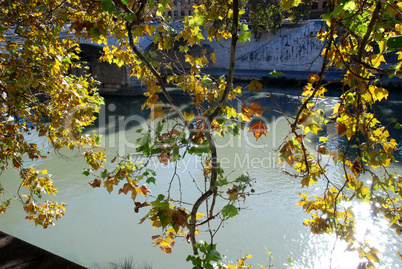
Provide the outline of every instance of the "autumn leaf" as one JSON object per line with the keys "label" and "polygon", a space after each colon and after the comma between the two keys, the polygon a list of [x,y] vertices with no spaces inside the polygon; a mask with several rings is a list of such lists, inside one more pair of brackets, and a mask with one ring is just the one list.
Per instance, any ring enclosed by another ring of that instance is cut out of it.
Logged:
{"label": "autumn leaf", "polygon": [[96,179],[89,183],[93,188],[100,187],[101,185],[101,180],[97,178],[98,179]]}
{"label": "autumn leaf", "polygon": [[267,126],[261,121],[257,121],[259,122],[256,122],[251,126],[248,128],[248,132],[253,132],[255,136],[257,141],[261,135],[267,135]]}
{"label": "autumn leaf", "polygon": [[192,111],[189,113],[188,114],[185,110],[183,113],[186,120],[187,121],[192,121],[190,120],[194,119],[195,116],[193,111]]}
{"label": "autumn leaf", "polygon": [[152,36],[153,32],[152,33],[151,28],[149,24],[145,24],[144,27],[143,31],[146,33],[147,33],[148,36]]}
{"label": "autumn leaf", "polygon": [[262,88],[263,88],[262,84],[258,81],[254,80],[252,80],[248,86],[249,91],[254,91],[261,92]]}
{"label": "autumn leaf", "polygon": [[113,184],[114,184],[113,180],[108,180],[104,181],[104,186],[107,190],[109,193],[110,194],[113,190]]}
{"label": "autumn leaf", "polygon": [[319,80],[319,76],[315,74],[310,74],[308,80],[308,82],[312,84],[318,81]]}
{"label": "autumn leaf", "polygon": [[167,165],[169,160],[172,157],[169,155],[164,153],[160,153],[162,154],[158,155],[158,160],[165,165]]}
{"label": "autumn leaf", "polygon": [[337,131],[340,136],[344,135],[346,132],[346,125],[344,124],[339,124],[337,128]]}
{"label": "autumn leaf", "polygon": [[140,190],[140,194],[141,194],[146,197],[147,195],[147,193],[151,193],[151,192],[147,187],[145,184],[143,185],[139,188]]}
{"label": "autumn leaf", "polygon": [[199,212],[197,212],[196,217],[196,219],[199,219],[205,216],[207,216],[203,213]]}
{"label": "autumn leaf", "polygon": [[238,192],[234,192],[232,193],[231,193],[228,199],[232,201],[234,201],[238,199]]}
{"label": "autumn leaf", "polygon": [[172,250],[172,248],[170,247],[162,247],[161,245],[160,249],[161,247],[161,250],[168,254],[171,254]]}
{"label": "autumn leaf", "polygon": [[151,237],[153,239],[151,240],[155,240],[161,237],[161,235],[155,235]]}
{"label": "autumn leaf", "polygon": [[251,106],[249,107],[248,111],[250,115],[258,116],[262,116],[263,115],[263,111],[262,106],[257,103],[253,102],[248,104]]}
{"label": "autumn leaf", "polygon": [[301,183],[303,188],[304,187],[308,187],[310,184],[310,178],[309,176],[305,176],[302,180]]}
{"label": "autumn leaf", "polygon": [[174,213],[173,218],[174,223],[178,225],[179,226],[185,227],[185,226],[187,223],[187,216],[186,212],[182,209],[179,209]]}
{"label": "autumn leaf", "polygon": [[350,166],[351,171],[353,172],[356,177],[361,173],[364,171],[362,167],[360,166],[359,162],[355,161],[353,164],[353,165]]}
{"label": "autumn leaf", "polygon": [[127,194],[129,191],[133,191],[134,189],[132,185],[128,183],[125,183],[122,188],[119,189],[118,194],[123,193],[127,195]]}
{"label": "autumn leaf", "polygon": [[216,57],[214,53],[212,53],[210,54],[211,60],[214,64],[216,64]]}
{"label": "autumn leaf", "polygon": [[[138,213],[140,208],[147,206],[148,206],[150,205],[146,202],[143,203],[137,202],[134,203],[135,205],[134,211],[137,213]],[[157,239],[155,238],[154,238],[152,239]]]}

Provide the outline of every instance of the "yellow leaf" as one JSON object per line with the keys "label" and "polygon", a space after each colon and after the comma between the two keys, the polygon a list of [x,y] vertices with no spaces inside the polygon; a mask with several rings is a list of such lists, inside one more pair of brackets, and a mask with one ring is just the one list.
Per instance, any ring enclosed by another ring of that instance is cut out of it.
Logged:
{"label": "yellow leaf", "polygon": [[201,217],[207,216],[203,213],[199,212],[196,214],[196,219],[203,218]]}
{"label": "yellow leaf", "polygon": [[191,121],[195,116],[193,111],[190,112],[192,113],[186,113],[188,112],[184,111],[184,116],[186,120],[187,121]]}
{"label": "yellow leaf", "polygon": [[297,7],[301,2],[301,0],[282,0],[281,3],[281,7],[286,10],[287,10],[293,7]]}
{"label": "yellow leaf", "polygon": [[380,53],[384,52],[386,45],[386,41],[382,40],[377,42],[380,50]]}
{"label": "yellow leaf", "polygon": [[147,33],[148,36],[152,36],[152,32],[149,24],[145,24],[144,27],[144,29],[143,29],[145,33]]}
{"label": "yellow leaf", "polygon": [[237,200],[238,196],[238,192],[235,192],[231,193],[228,199],[232,201],[233,201]]}
{"label": "yellow leaf", "polygon": [[386,62],[384,56],[382,54],[378,54],[376,55],[372,55],[371,58],[371,63],[375,68],[379,67],[382,62]]}
{"label": "yellow leaf", "polygon": [[308,82],[312,84],[317,81],[319,80],[319,76],[315,74],[310,74],[308,80]]}
{"label": "yellow leaf", "polygon": [[248,87],[249,91],[257,90],[255,91],[260,92],[261,92],[263,86],[262,85],[259,81],[254,80],[252,81],[251,82]]}
{"label": "yellow leaf", "polygon": [[216,64],[216,57],[214,53],[212,53],[210,54],[212,62],[215,64]]}
{"label": "yellow leaf", "polygon": [[231,117],[235,118],[237,117],[237,113],[235,109],[231,107],[227,106],[224,109],[224,110],[226,113],[228,118],[232,118]]}

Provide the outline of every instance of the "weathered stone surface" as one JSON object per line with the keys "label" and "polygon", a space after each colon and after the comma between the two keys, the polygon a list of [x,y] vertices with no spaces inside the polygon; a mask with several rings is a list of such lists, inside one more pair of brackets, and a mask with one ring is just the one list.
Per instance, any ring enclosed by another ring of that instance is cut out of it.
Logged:
{"label": "weathered stone surface", "polygon": [[73,262],[52,253],[5,233],[0,231],[0,269],[21,269],[25,268],[44,269],[55,269],[53,268],[62,269],[82,269],[87,268]]}
{"label": "weathered stone surface", "polygon": [[[310,70],[315,71],[320,69],[322,64],[321,50],[324,44],[316,39],[316,35],[319,30],[324,27],[324,22],[317,20],[312,20],[293,27],[280,28],[275,34],[267,35],[258,40],[252,39],[245,44],[238,43],[236,55],[236,68],[243,70],[267,70],[296,71],[305,71]],[[216,56],[216,64],[209,68],[227,68],[229,59],[229,41],[225,42],[211,42],[210,45]]]}

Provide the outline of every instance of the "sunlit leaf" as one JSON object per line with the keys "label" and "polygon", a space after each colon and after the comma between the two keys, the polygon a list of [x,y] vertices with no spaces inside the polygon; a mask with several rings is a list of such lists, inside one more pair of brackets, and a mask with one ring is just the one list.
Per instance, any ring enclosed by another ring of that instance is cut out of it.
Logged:
{"label": "sunlit leaf", "polygon": [[248,128],[248,132],[253,132],[253,133],[255,137],[257,141],[261,135],[267,135],[267,126],[261,121],[257,121],[259,122],[256,122]]}

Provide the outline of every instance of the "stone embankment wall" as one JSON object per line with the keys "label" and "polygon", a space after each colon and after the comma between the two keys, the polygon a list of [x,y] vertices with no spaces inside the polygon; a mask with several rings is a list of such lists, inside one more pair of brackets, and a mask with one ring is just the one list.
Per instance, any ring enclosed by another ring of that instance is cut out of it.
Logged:
{"label": "stone embankment wall", "polygon": [[[321,54],[323,43],[317,40],[315,36],[320,29],[324,27],[324,22],[317,20],[311,20],[296,26],[288,25],[280,29],[274,34],[269,34],[257,40],[253,38],[245,44],[239,43],[236,54],[236,68],[242,70],[262,70],[303,71],[311,70],[315,71],[319,70],[322,64],[322,59]],[[215,65],[209,66],[212,68],[228,68],[230,41],[225,42],[203,42],[210,46],[215,54],[217,60]]]}
{"label": "stone embankment wall", "polygon": [[[309,70],[313,72],[319,70],[322,64],[322,60],[321,53],[323,44],[317,40],[315,36],[320,29],[324,27],[324,23],[318,20],[311,20],[298,25],[286,24],[274,34],[268,34],[257,40],[254,38],[244,44],[238,43],[236,55],[236,71],[235,75],[239,78],[251,79],[268,76],[269,72],[273,70],[283,71],[286,75],[294,78],[299,76],[299,74]],[[129,68],[124,66],[119,68],[115,65],[110,65],[103,62],[98,62],[96,58],[100,53],[101,47],[97,47],[89,44],[82,44],[82,49],[84,52],[84,58],[88,63],[90,71],[94,76],[98,80],[102,83],[101,87],[101,93],[106,94],[131,95],[142,95],[144,89],[139,80],[134,77],[129,76]],[[201,52],[206,48],[208,53],[214,53],[216,57],[216,64],[211,63],[204,71],[216,75],[226,74],[229,65],[230,47],[230,40],[210,41],[206,40],[202,40],[201,46],[194,46],[189,53],[194,56],[201,56]],[[142,38],[145,40],[140,40],[140,45],[143,50],[153,50],[154,48],[151,38]],[[183,65],[186,66],[183,55],[179,55]],[[79,69],[72,73],[80,74]],[[98,52],[91,51],[98,50]]]}

